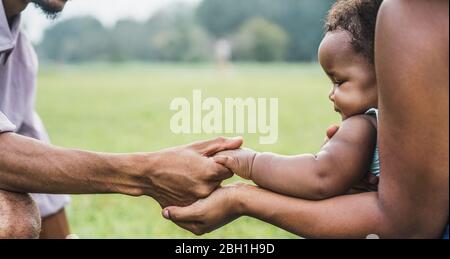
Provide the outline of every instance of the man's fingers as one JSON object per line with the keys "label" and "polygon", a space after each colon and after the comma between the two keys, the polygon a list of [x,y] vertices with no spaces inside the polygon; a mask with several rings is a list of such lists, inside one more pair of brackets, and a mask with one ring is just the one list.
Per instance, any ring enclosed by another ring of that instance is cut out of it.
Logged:
{"label": "man's fingers", "polygon": [[206,146],[203,149],[200,153],[206,156],[211,156],[219,152],[227,150],[232,150],[237,149],[241,147],[243,143],[243,139],[240,137],[236,137],[238,138],[218,138],[214,140]]}
{"label": "man's fingers", "polygon": [[175,221],[178,222],[187,222],[199,220],[197,214],[193,212],[195,212],[195,204],[187,207],[176,207],[174,206],[166,208],[163,211],[163,217],[169,220]]}
{"label": "man's fingers", "polygon": [[232,150],[237,149],[241,147],[243,143],[243,139],[241,137],[233,138],[226,138],[220,137],[213,140],[205,141],[195,143],[189,146],[197,152],[203,155],[207,156],[211,156],[219,152],[226,150]]}

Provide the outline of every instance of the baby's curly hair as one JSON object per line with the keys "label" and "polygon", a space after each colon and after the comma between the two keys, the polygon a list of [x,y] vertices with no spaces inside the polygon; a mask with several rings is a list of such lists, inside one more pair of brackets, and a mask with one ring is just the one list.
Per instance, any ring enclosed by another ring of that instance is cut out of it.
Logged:
{"label": "baby's curly hair", "polygon": [[356,52],[365,56],[373,65],[374,63],[375,33],[376,23],[378,12],[383,1],[384,0],[337,0],[336,2],[328,13],[325,25],[325,32],[330,32],[338,30],[348,31],[352,37],[352,44]]}

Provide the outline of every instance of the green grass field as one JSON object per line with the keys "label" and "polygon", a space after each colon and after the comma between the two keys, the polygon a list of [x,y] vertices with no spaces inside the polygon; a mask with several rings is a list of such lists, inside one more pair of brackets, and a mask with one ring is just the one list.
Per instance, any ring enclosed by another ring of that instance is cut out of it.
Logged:
{"label": "green grass field", "polygon": [[[169,109],[170,102],[176,97],[185,97],[192,100],[192,91],[200,88],[205,96],[222,98],[229,97],[264,97],[279,98],[279,139],[275,145],[258,145],[259,135],[253,134],[244,135],[246,146],[262,151],[268,151],[286,154],[294,154],[317,151],[323,140],[326,128],[339,120],[327,98],[330,84],[318,65],[298,64],[258,65],[237,65],[229,73],[221,73],[212,66],[206,65],[165,65],[147,64],[65,66],[47,66],[43,67],[39,75],[38,110],[46,125],[54,144],[66,147],[108,152],[120,152],[155,151],[163,148],[215,137],[215,135],[176,135],[171,132],[169,122],[174,112]],[[72,231],[82,238],[193,238],[196,237],[160,217],[161,209],[150,197],[134,198],[117,195],[97,195],[95,196],[73,196],[73,202],[68,209]],[[257,220],[244,217],[217,231],[203,237],[207,238],[296,238],[296,236]],[[240,181],[236,178],[230,182]]]}

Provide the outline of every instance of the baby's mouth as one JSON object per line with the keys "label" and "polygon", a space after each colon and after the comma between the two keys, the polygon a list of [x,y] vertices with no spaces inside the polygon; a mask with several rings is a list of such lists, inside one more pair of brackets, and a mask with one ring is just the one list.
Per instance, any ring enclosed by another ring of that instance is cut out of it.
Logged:
{"label": "baby's mouth", "polygon": [[340,113],[341,113],[341,110],[339,109],[335,106],[334,108],[335,112]]}
{"label": "baby's mouth", "polygon": [[339,108],[335,107],[334,108],[335,112],[339,113],[342,118],[343,121],[347,119],[347,118]]}

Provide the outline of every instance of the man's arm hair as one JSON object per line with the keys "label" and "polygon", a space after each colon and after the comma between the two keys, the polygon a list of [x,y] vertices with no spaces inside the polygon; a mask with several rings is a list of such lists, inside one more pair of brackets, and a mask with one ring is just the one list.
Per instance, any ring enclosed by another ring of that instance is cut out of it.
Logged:
{"label": "man's arm hair", "polygon": [[200,198],[207,197],[220,185],[222,181],[231,177],[232,173],[226,168],[216,163],[207,157],[221,151],[239,148],[242,144],[242,139],[219,138],[212,140],[198,142],[188,145],[152,152],[125,154],[108,154],[61,148],[45,144],[39,141],[11,133],[0,134],[0,189],[17,192],[63,194],[83,194],[116,193],[134,196],[147,195],[157,200],[162,206],[191,204]]}
{"label": "man's arm hair", "polygon": [[66,149],[48,145],[39,141],[12,133],[2,133],[0,137],[0,189],[14,192],[35,193],[68,194],[81,194],[104,193],[118,192],[127,193],[132,190],[126,187],[132,181],[119,173],[127,164],[125,159],[118,155],[105,154]]}

